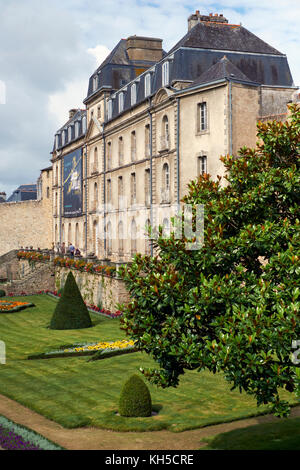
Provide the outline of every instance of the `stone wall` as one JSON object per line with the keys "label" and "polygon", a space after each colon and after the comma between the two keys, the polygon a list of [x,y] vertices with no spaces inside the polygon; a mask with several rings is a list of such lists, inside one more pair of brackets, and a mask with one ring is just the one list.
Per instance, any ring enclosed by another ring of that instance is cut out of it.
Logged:
{"label": "stone wall", "polygon": [[17,256],[17,250],[12,250],[10,251],[4,255],[0,256],[0,280],[14,280],[19,278],[19,262]]}
{"label": "stone wall", "polygon": [[[83,297],[86,303],[108,309],[113,312],[118,310],[117,303],[129,302],[129,295],[125,288],[124,282],[119,279],[101,275],[83,272],[73,269],[72,272]],[[57,291],[64,286],[68,274],[70,270],[64,267],[55,267],[55,287]]]}
{"label": "stone wall", "polygon": [[47,248],[51,248],[52,238],[52,212],[50,199],[48,200],[32,200],[28,201],[4,203],[0,204],[0,255],[4,254],[12,250],[28,246],[40,247],[42,249]]}
{"label": "stone wall", "polygon": [[6,284],[2,285],[2,289],[8,294],[12,293],[17,295],[23,292],[33,294],[37,293],[43,290],[55,291],[55,282],[54,267],[52,263],[47,262],[33,263],[26,260],[20,260],[19,262],[18,279]]}

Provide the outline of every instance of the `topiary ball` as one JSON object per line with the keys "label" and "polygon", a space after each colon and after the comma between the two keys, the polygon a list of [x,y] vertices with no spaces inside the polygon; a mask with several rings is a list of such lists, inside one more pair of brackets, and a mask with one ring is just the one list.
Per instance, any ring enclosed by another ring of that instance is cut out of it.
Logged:
{"label": "topiary ball", "polygon": [[0,297],[4,297],[6,294],[4,290],[0,290]]}
{"label": "topiary ball", "polygon": [[151,416],[152,410],[152,405],[150,392],[148,388],[142,379],[137,375],[132,375],[123,386],[120,396],[119,403],[119,415],[126,417],[146,417]]}

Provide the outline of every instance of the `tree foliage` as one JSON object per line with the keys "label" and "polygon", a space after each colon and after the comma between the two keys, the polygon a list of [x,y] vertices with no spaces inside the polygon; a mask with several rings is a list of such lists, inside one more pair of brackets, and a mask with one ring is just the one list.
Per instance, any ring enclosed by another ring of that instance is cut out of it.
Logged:
{"label": "tree foliage", "polygon": [[138,375],[134,374],[125,382],[121,391],[119,402],[119,415],[126,417],[146,417],[151,416],[152,410],[152,402],[150,392],[147,386],[144,382]]}
{"label": "tree foliage", "polygon": [[256,149],[243,147],[236,158],[228,155],[221,158],[226,170],[226,176],[215,181],[207,174],[190,183],[187,196],[182,200],[186,204],[204,204],[204,243],[200,250],[190,252],[186,247],[186,239],[177,240],[173,232],[167,239],[161,234],[155,242],[159,253],[154,257],[137,255],[132,265],[121,269],[120,273],[131,295],[132,301],[123,308],[122,328],[135,340],[139,349],[153,356],[160,368],[142,370],[146,377],[152,382],[165,387],[178,385],[180,376],[187,369],[207,369],[215,373],[221,371],[232,386],[254,396],[259,404],[271,404],[276,415],[288,415],[289,404],[280,399],[279,392],[283,388],[291,392],[299,390],[299,375],[292,359],[292,341],[300,340],[299,309],[300,292],[299,279],[299,158],[300,110],[291,104],[288,122],[258,123],[258,141]]}

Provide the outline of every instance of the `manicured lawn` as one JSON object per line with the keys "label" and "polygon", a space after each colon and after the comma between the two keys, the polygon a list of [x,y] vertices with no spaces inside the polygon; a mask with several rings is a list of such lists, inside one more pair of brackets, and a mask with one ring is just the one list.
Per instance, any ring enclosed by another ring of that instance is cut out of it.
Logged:
{"label": "manicured lawn", "polygon": [[276,423],[269,423],[256,425],[243,429],[239,429],[218,435],[206,441],[210,443],[202,450],[210,450],[214,449],[223,450],[300,450],[300,418],[295,418],[293,419],[285,420],[280,420]]}
{"label": "manicured lawn", "polygon": [[[89,425],[122,431],[127,430],[152,430],[166,428],[175,431],[180,431],[243,418],[266,412],[266,408],[257,408],[254,399],[237,391],[230,392],[230,387],[220,374],[216,375],[205,372],[187,372],[182,379],[179,387],[164,390],[149,385],[156,415],[149,418],[122,418],[116,414],[119,396],[124,381],[133,373],[139,373],[139,366],[150,367],[154,364],[149,357],[142,353],[135,353],[105,359],[100,361],[88,362],[86,357],[27,360],[28,355],[59,347],[64,344],[87,341],[103,341],[124,339],[125,335],[119,328],[119,319],[107,319],[91,313],[94,326],[89,329],[57,331],[46,329],[57,301],[48,296],[40,296],[26,297],[26,301],[35,303],[36,307],[13,314],[1,314],[0,319],[0,340],[6,341],[7,353],[7,364],[0,366],[0,392],[66,427]],[[291,399],[291,394],[284,392],[285,397]]]}

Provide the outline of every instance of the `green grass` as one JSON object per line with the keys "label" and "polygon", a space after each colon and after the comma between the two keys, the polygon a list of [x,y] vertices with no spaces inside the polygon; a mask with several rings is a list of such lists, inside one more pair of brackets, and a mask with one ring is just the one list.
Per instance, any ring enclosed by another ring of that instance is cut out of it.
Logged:
{"label": "green grass", "polygon": [[292,419],[288,419],[280,420],[276,423],[268,423],[255,425],[243,429],[239,429],[225,433],[220,434],[206,440],[204,440],[210,444],[202,450],[212,450],[216,449],[221,450],[300,450],[300,418],[294,418]]}
{"label": "green grass", "polygon": [[[108,319],[91,313],[93,327],[80,330],[51,330],[47,328],[57,301],[46,295],[27,297],[26,301],[35,303],[35,307],[17,313],[0,316],[0,339],[6,343],[7,351],[7,365],[0,365],[0,393],[9,397],[66,427],[75,427],[87,425],[122,431],[147,431],[166,428],[176,432],[224,422],[232,421],[266,412],[268,408],[257,408],[256,403],[252,398],[237,391],[230,391],[230,386],[220,374],[188,372],[183,376],[178,388],[162,389],[149,385],[154,407],[158,414],[148,418],[124,418],[116,414],[120,392],[125,381],[134,373],[139,373],[139,367],[151,367],[155,364],[145,353],[135,353],[110,358],[100,361],[87,362],[87,358],[83,357],[28,360],[27,355],[57,348],[63,344],[124,339],[126,335],[119,329],[119,319]],[[285,398],[291,399],[292,395],[284,391]]]}

